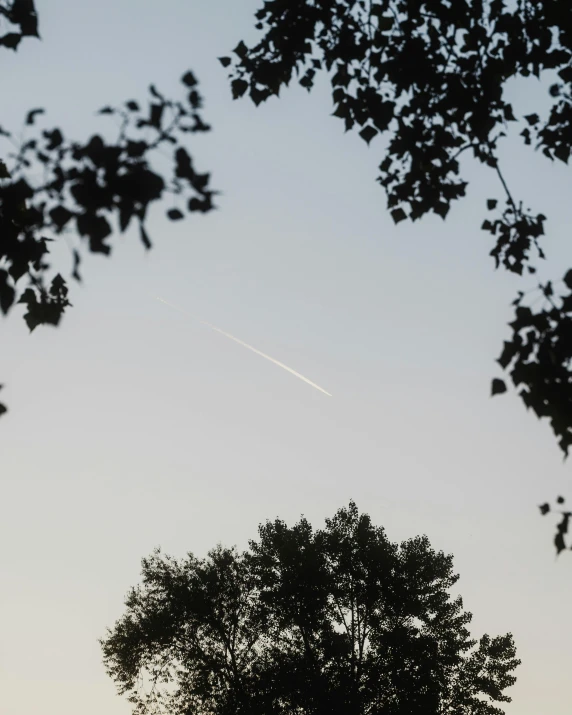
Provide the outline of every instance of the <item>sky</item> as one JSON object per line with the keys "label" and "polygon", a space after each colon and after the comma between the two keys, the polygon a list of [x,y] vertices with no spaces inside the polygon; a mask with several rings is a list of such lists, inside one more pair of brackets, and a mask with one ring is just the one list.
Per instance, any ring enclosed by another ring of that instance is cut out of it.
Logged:
{"label": "sky", "polygon": [[[148,228],[155,247],[146,253],[135,233],[116,238],[112,259],[87,255],[83,265],[84,284],[72,286],[72,308],[59,328],[39,328],[30,336],[18,308],[0,323],[0,375],[10,412],[0,422],[0,710],[3,715],[127,715],[131,710],[103,669],[98,641],[122,614],[125,594],[139,579],[141,559],[158,546],[174,556],[203,555],[219,542],[244,548],[262,521],[278,517],[291,523],[303,514],[317,526],[352,498],[395,542],[426,532],[434,547],[453,554],[465,607],[473,613],[473,635],[513,632],[521,662],[507,715],[569,714],[571,553],[554,559],[552,520],[539,517],[538,504],[572,492],[569,473],[548,426],[527,412],[514,394],[490,399],[490,380],[502,373],[495,360],[509,332],[513,296],[536,282],[494,271],[488,235],[479,230],[488,197],[502,197],[501,188],[490,172],[468,164],[469,194],[447,217],[393,225],[375,177],[384,146],[343,132],[324,81],[310,95],[296,86],[261,107],[231,99],[226,73],[216,59],[251,37],[256,1],[101,0],[97,3],[38,0],[42,41],[26,40],[15,55],[4,53],[2,127],[19,128],[28,108],[46,107],[46,123],[80,139],[100,130],[106,120],[93,114],[102,105],[145,97],[149,82],[176,95],[179,77],[189,68],[199,77],[211,134],[191,137],[189,148],[199,170],[212,171],[212,184],[221,191],[216,212],[174,224],[164,218],[164,207],[153,210]],[[512,140],[503,151],[503,170],[515,193],[548,216],[545,261],[539,276],[560,279],[570,264],[570,176]],[[198,321],[205,320],[296,370],[331,393],[331,398]],[[510,87],[517,110],[528,111],[544,94],[535,83]],[[71,256],[64,240],[53,253],[62,271],[71,271]],[[198,318],[188,317],[155,300],[158,295]]]}

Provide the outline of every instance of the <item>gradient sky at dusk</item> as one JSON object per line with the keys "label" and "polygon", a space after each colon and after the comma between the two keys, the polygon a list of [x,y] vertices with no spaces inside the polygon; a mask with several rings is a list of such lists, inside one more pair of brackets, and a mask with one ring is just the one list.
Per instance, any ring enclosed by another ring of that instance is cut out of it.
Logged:
{"label": "gradient sky at dusk", "polygon": [[[572,495],[569,473],[548,426],[527,413],[514,395],[489,399],[490,379],[501,374],[494,361],[508,332],[513,297],[537,282],[494,271],[488,235],[479,230],[488,197],[503,197],[494,174],[468,163],[469,197],[454,207],[445,223],[436,217],[394,227],[375,179],[384,144],[367,145],[334,118],[325,81],[310,95],[296,87],[258,109],[247,101],[232,102],[225,71],[215,59],[251,36],[256,1],[102,0],[96,3],[38,0],[42,41],[25,40],[16,54],[2,53],[3,127],[18,128],[27,109],[46,106],[46,126],[59,125],[69,137],[85,138],[110,121],[93,111],[129,98],[144,99],[149,82],[175,96],[181,74],[191,68],[199,78],[212,133],[192,137],[189,148],[199,170],[211,170],[220,210],[175,224],[164,219],[164,207],[153,210],[149,230],[155,248],[147,254],[133,232],[117,239],[112,260],[88,255],[83,266],[84,284],[72,286],[72,307],[59,329],[39,328],[30,336],[18,310],[0,324],[0,375],[10,412],[0,422],[0,551],[3,569],[0,602],[0,710],[3,715],[127,715],[131,709],[105,674],[97,641],[121,614],[126,591],[139,580],[140,559],[157,546],[174,555],[203,554],[218,542],[244,547],[260,521],[277,516],[291,522],[303,513],[317,525],[352,498],[396,541],[425,532],[435,547],[454,554],[465,606],[474,613],[473,634],[513,632],[522,663],[507,715],[569,714],[571,553],[554,559],[552,520],[540,518],[537,505],[562,493]],[[539,276],[560,279],[570,265],[570,173],[511,141],[503,154],[504,172],[516,194],[547,215],[546,261]],[[304,374],[332,394],[331,398],[199,323],[153,300],[157,294]],[[543,90],[534,84],[510,88],[517,108],[526,111]],[[55,251],[64,272],[72,263],[65,240]]]}

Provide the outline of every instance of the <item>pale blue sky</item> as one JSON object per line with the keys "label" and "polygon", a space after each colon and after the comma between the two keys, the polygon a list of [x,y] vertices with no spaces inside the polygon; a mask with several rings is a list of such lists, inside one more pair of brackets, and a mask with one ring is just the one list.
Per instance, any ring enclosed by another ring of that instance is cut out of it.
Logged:
{"label": "pale blue sky", "polygon": [[[3,127],[18,128],[27,108],[46,106],[49,120],[78,137],[97,131],[105,121],[91,110],[132,97],[144,97],[149,81],[175,93],[181,73],[191,67],[200,80],[213,133],[191,139],[191,153],[222,191],[219,211],[174,225],[156,210],[149,227],[156,248],[147,255],[133,234],[118,240],[113,260],[89,256],[84,265],[85,285],[73,287],[72,308],[59,330],[39,329],[31,337],[17,313],[1,323],[0,376],[11,412],[0,423],[0,555],[3,565],[0,618],[0,709],[3,715],[127,715],[129,709],[103,671],[97,640],[122,612],[123,596],[138,580],[140,559],[158,545],[178,557],[190,550],[201,556],[218,541],[243,547],[261,520],[278,516],[292,522],[303,513],[317,524],[351,498],[396,540],[426,532],[434,545],[454,554],[466,607],[474,612],[474,634],[513,631],[522,662],[508,715],[568,714],[572,555],[554,559],[551,522],[539,517],[536,505],[562,492],[571,494],[569,474],[548,427],[527,414],[515,397],[488,399],[489,389],[519,280],[493,270],[488,237],[478,229],[487,196],[502,196],[493,174],[472,168],[470,197],[455,207],[446,223],[437,218],[395,228],[385,209],[385,198],[374,180],[382,149],[375,141],[369,149],[334,118],[324,83],[311,96],[296,88],[262,108],[231,100],[224,71],[215,59],[251,35],[253,1],[101,0],[97,3],[38,0],[43,42],[26,41],[15,56],[2,54]],[[545,274],[559,279],[572,262],[568,172],[524,151],[516,141],[505,153],[505,173],[516,191],[549,216]],[[290,365],[334,394],[330,399],[266,361],[151,299],[158,294]],[[522,88],[514,87],[518,107],[525,107]],[[64,243],[59,254],[65,267],[70,257]]]}

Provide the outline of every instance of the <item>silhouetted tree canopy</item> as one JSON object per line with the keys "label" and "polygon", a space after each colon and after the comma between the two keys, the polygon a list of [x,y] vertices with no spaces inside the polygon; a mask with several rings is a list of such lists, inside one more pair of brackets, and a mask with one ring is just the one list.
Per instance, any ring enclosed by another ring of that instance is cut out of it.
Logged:
{"label": "silhouetted tree canopy", "polygon": [[[260,41],[249,48],[242,40],[234,50],[234,57],[220,57],[222,65],[230,68],[233,97],[249,96],[256,105],[279,93],[293,78],[310,91],[318,72],[327,72],[331,83],[334,115],[343,121],[347,130],[355,129],[368,144],[378,135],[386,135],[387,145],[377,178],[387,195],[387,204],[394,221],[416,220],[431,212],[445,219],[453,202],[464,197],[467,184],[460,173],[459,156],[467,152],[495,173],[504,198],[487,200],[487,215],[481,227],[495,239],[491,254],[497,266],[518,274],[535,272],[534,259],[543,258],[544,214],[526,208],[510,190],[501,171],[497,151],[503,137],[516,125],[524,144],[539,150],[550,160],[569,161],[572,138],[572,3],[553,0],[324,0],[266,0],[256,15],[256,27],[261,33]],[[515,301],[516,316],[498,362],[509,375],[526,407],[548,420],[566,456],[572,441],[572,270],[561,281],[537,286],[544,301],[533,311],[521,292]],[[547,78],[549,110],[517,118],[504,93],[507,82],[516,77]],[[505,380],[494,378],[491,394],[506,392]]]}
{"label": "silhouetted tree canopy", "polygon": [[[131,99],[118,108],[105,107],[99,111],[115,120],[118,137],[110,143],[97,134],[82,142],[67,139],[59,127],[36,130],[37,118],[45,112],[40,108],[31,109],[24,120],[28,135],[18,144],[11,133],[0,127],[0,137],[12,145],[0,165],[0,309],[4,315],[18,302],[26,305],[25,321],[31,331],[41,324],[58,325],[65,309],[70,306],[67,282],[50,262],[50,244],[59,235],[72,232],[81,239],[71,256],[70,273],[75,280],[80,281],[79,265],[83,251],[110,255],[113,232],[124,232],[133,221],[137,223],[141,240],[147,249],[152,245],[144,224],[149,207],[169,193],[178,198],[166,212],[169,220],[182,220],[185,212],[209,212],[214,206],[209,174],[197,172],[184,143],[187,134],[207,131],[211,128],[201,118],[202,101],[196,77],[189,70],[181,79],[186,97],[182,100],[167,99],[151,84],[149,101],[143,104]],[[9,31],[0,38],[0,45],[15,50],[25,36],[38,36],[38,22],[33,0],[0,1],[0,14],[9,25]],[[165,149],[170,157],[170,166],[165,164]],[[7,410],[0,403],[0,415]],[[157,162],[158,149],[162,154]]]}
{"label": "silhouetted tree canopy", "polygon": [[472,616],[463,609],[462,599],[449,594],[459,577],[453,572],[452,557],[433,550],[424,535],[396,545],[351,502],[317,531],[303,518],[291,528],[279,520],[259,526],[259,538],[250,542],[247,552],[219,546],[201,560],[190,554],[180,562],[157,551],[143,562],[142,583],[128,594],[125,613],[102,642],[105,666],[121,692],[127,694],[137,713],[240,715],[262,715],[286,713],[364,715],[502,715],[497,704],[511,701],[504,691],[516,681],[513,672],[519,663],[511,634],[472,640],[467,628]]}

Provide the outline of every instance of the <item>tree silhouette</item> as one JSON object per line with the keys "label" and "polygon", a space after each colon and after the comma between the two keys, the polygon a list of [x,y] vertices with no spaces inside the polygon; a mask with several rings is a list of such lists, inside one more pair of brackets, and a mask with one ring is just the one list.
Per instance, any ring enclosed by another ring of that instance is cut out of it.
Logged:
{"label": "tree silhouette", "polygon": [[[152,247],[144,222],[150,205],[170,193],[179,197],[175,205],[167,210],[167,217],[174,221],[185,218],[181,206],[190,213],[212,211],[214,191],[209,187],[210,175],[196,171],[184,143],[187,134],[207,131],[211,128],[201,118],[202,99],[195,76],[189,70],[181,79],[186,95],[183,101],[167,99],[151,84],[149,102],[142,108],[136,100],[128,100],[120,108],[105,107],[99,111],[117,121],[117,139],[110,144],[97,134],[84,143],[67,140],[60,128],[49,128],[16,144],[10,132],[0,128],[0,137],[12,144],[12,149],[0,164],[0,310],[6,315],[16,302],[26,304],[25,320],[31,331],[41,324],[58,325],[65,309],[70,306],[67,281],[50,264],[50,243],[59,235],[72,231],[81,238],[74,251],[70,273],[75,280],[81,280],[79,270],[82,250],[110,255],[113,230],[124,232],[133,220],[138,223],[141,240],[146,248]],[[0,0],[0,14],[9,29],[0,39],[0,45],[15,50],[25,36],[38,37],[38,21],[33,0]],[[27,113],[24,126],[33,128],[44,109],[36,108]],[[170,165],[165,169],[164,148],[169,149]],[[157,152],[161,152],[161,169],[156,166]],[[6,407],[0,403],[0,414],[6,412]],[[21,291],[22,280],[27,280],[27,286]]]}
{"label": "tree silhouette", "polygon": [[504,691],[516,681],[512,673],[518,664],[511,634],[472,640],[467,627],[472,617],[449,592],[459,577],[453,573],[452,557],[433,550],[426,537],[417,537],[396,545],[351,502],[315,531],[304,517],[291,528],[279,520],[259,526],[259,540],[251,541],[245,553],[219,546],[201,560],[190,554],[181,562],[157,552],[143,561],[143,583],[128,594],[125,613],[102,641],[105,666],[121,692],[128,695],[136,713],[265,715],[285,713],[371,715],[433,715],[462,712],[468,715],[502,715],[496,704],[511,701]]}
{"label": "tree silhouette", "polygon": [[[499,165],[498,147],[510,128],[518,123],[524,144],[542,151],[548,159],[568,162],[572,143],[572,4],[557,0],[306,0],[266,0],[256,15],[256,27],[263,35],[252,48],[241,41],[234,50],[234,57],[220,57],[223,66],[229,67],[233,97],[249,96],[256,105],[275,95],[296,76],[300,85],[311,91],[317,72],[327,72],[331,81],[334,115],[343,121],[347,130],[357,129],[368,145],[377,134],[389,137],[377,179],[387,194],[387,205],[394,221],[418,220],[431,211],[445,219],[453,202],[465,196],[467,183],[460,174],[459,156],[467,152],[494,172],[504,195],[504,203],[494,198],[487,201],[488,214],[481,227],[495,239],[491,254],[496,266],[520,275],[535,272],[534,259],[544,258],[542,243],[546,216],[526,208],[510,191]],[[534,311],[526,302],[531,293],[520,293],[514,303],[516,312],[511,339],[506,341],[498,362],[509,375],[526,407],[532,409],[539,418],[547,418],[565,456],[572,442],[572,271],[568,271],[556,294],[552,283],[537,286],[544,303]],[[514,77],[549,77],[550,108],[546,115],[530,114],[517,121],[510,103],[504,97],[505,85]],[[495,377],[491,394],[506,392],[505,381]]]}

